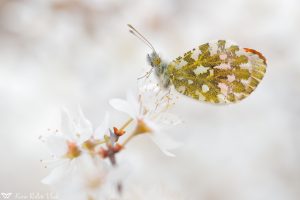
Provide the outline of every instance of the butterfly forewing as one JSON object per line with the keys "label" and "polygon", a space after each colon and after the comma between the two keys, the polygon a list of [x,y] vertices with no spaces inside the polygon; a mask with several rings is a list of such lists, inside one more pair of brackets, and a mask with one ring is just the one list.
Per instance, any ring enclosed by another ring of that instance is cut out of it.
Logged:
{"label": "butterfly forewing", "polygon": [[178,57],[168,65],[168,72],[171,81],[178,92],[198,100],[214,103],[229,103],[241,100],[248,96],[257,86],[262,79],[266,70],[266,60],[261,53],[249,48],[241,48],[237,45],[231,42],[223,40],[219,40],[201,45],[199,47],[185,53],[182,57]]}

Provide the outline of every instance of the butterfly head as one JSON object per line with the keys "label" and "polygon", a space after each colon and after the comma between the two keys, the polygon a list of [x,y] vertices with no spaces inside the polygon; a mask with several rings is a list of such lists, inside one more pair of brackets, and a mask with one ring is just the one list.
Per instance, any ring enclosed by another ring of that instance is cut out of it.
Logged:
{"label": "butterfly head", "polygon": [[152,53],[147,55],[147,59],[152,68],[150,72],[152,72],[153,69],[160,83],[160,85],[167,89],[170,84],[170,80],[168,75],[167,70],[168,63],[164,62],[158,54],[151,43],[138,31],[132,26],[133,25],[128,24],[130,33],[137,37],[138,38],[149,47],[152,51]]}
{"label": "butterfly head", "polygon": [[162,61],[159,55],[154,51],[152,53],[147,55],[147,59],[150,65],[154,68],[159,68],[159,67],[162,62]]}

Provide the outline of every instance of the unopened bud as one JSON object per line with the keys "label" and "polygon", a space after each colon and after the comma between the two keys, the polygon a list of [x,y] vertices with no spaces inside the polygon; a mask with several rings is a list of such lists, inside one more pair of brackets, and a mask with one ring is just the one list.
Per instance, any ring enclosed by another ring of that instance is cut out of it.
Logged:
{"label": "unopened bud", "polygon": [[116,153],[122,150],[123,148],[124,147],[120,144],[118,143],[117,142],[113,148],[113,151]]}
{"label": "unopened bud", "polygon": [[108,157],[108,151],[102,147],[99,149],[99,153],[102,158],[104,158]]}
{"label": "unopened bud", "polygon": [[120,131],[118,128],[114,127],[113,126],[114,134],[118,136],[123,136],[121,135],[125,134],[125,131],[121,129]]}

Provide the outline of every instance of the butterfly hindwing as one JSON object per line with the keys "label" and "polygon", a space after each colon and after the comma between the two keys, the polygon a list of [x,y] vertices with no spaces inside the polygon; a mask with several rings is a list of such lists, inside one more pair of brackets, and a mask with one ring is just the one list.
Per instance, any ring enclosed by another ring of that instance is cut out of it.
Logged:
{"label": "butterfly hindwing", "polygon": [[257,86],[262,79],[266,70],[266,60],[262,54],[252,49],[245,48],[241,48],[237,45],[231,42],[223,40],[219,40],[201,45],[199,47],[185,53],[184,56],[177,58],[168,65],[168,73],[171,81],[177,91],[183,94],[198,100],[214,103],[229,103],[241,100],[248,96]]}

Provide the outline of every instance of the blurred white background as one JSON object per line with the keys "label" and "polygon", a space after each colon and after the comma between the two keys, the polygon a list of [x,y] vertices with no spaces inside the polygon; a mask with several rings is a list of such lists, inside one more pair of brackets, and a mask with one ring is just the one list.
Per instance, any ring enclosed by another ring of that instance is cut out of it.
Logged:
{"label": "blurred white background", "polygon": [[[48,151],[38,139],[49,128],[57,128],[59,119],[59,111],[62,106],[70,107],[80,104],[88,118],[95,124],[99,124],[106,110],[112,111],[108,104],[108,100],[115,97],[124,97],[127,91],[136,88],[136,79],[147,65],[145,57],[150,50],[142,43],[128,33],[127,23],[131,23],[144,33],[166,60],[171,60],[198,45],[214,39],[229,39],[235,41],[243,47],[249,47],[263,52],[268,61],[268,69],[265,77],[254,93],[247,99],[237,104],[225,106],[218,106],[197,102],[183,96],[173,110],[186,122],[172,130],[174,137],[185,145],[175,151],[177,158],[166,157],[148,140],[139,137],[133,141],[124,152],[119,155],[119,159],[130,163],[131,169],[126,187],[134,194],[143,194],[144,198],[153,199],[256,200],[298,200],[300,196],[300,86],[300,1],[296,0],[194,0],[163,0],[159,1],[133,0],[63,0],[50,1],[30,0],[0,0],[0,192],[46,192],[51,190],[39,181],[50,172],[42,167],[39,160],[48,157]],[[114,112],[115,120],[114,125],[120,125],[125,116]]]}

